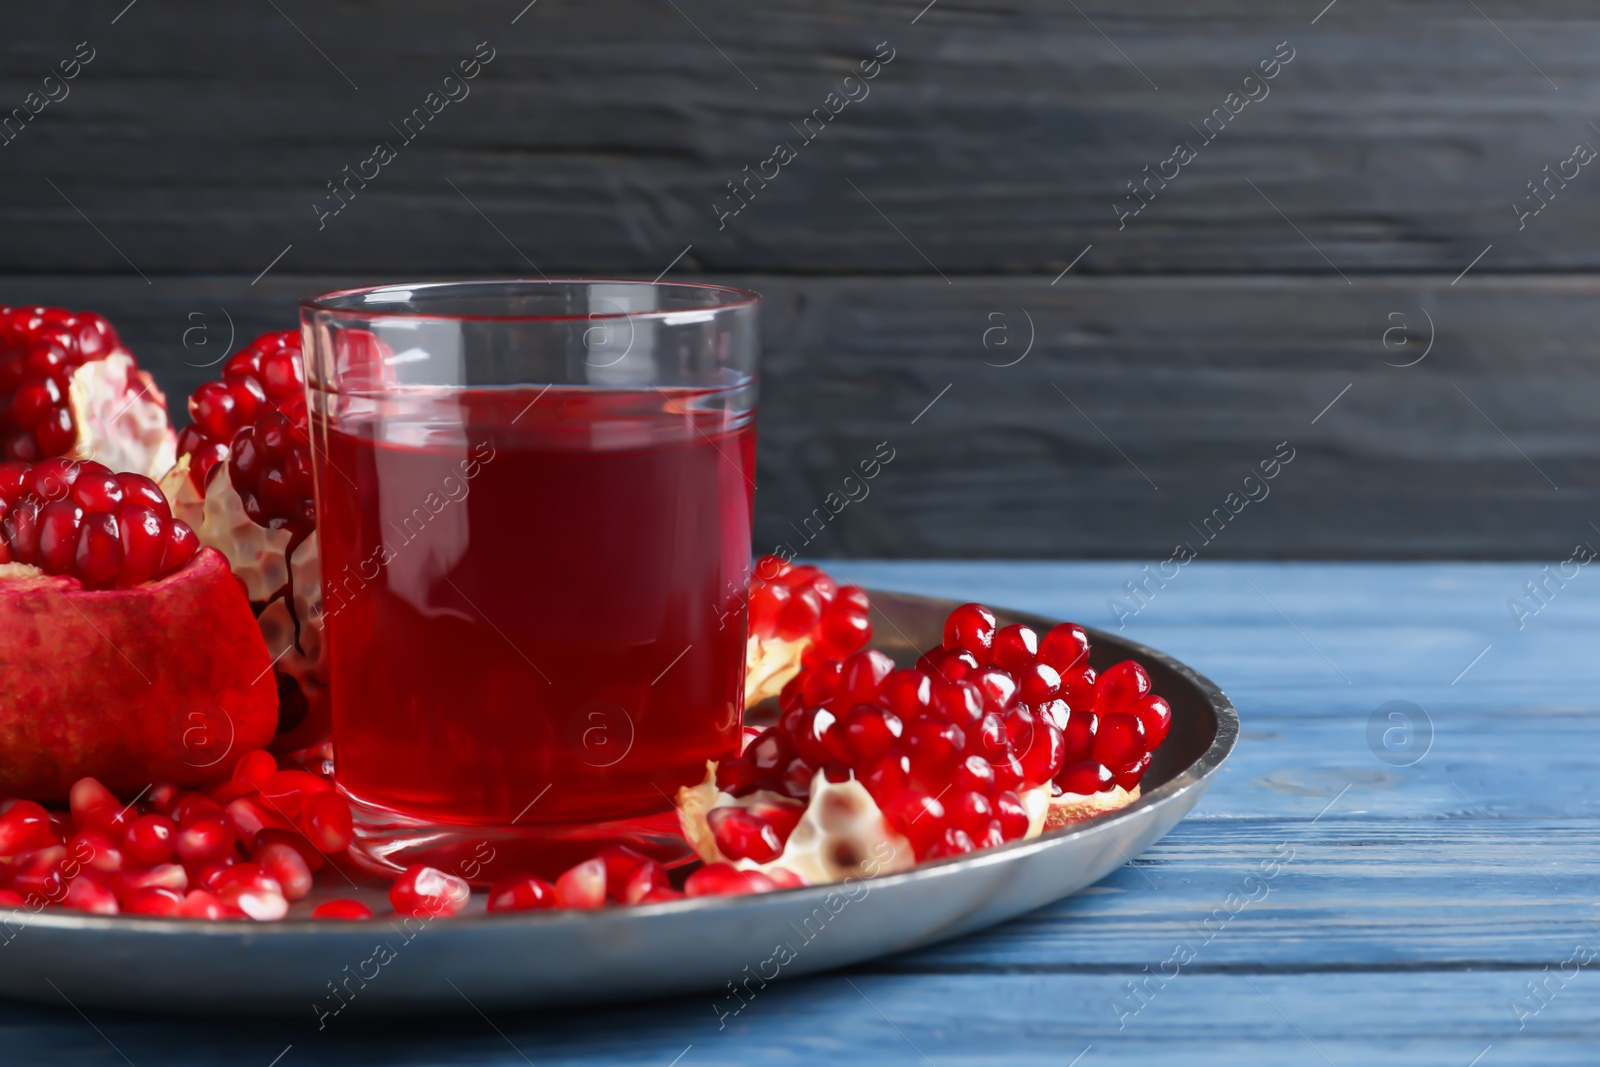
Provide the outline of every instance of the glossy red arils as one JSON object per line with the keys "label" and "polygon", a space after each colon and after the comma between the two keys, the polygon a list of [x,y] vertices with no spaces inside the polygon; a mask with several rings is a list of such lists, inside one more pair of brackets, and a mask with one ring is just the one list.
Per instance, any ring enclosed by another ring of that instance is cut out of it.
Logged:
{"label": "glossy red arils", "polygon": [[236,834],[230,823],[222,818],[203,816],[192,821],[180,822],[175,841],[176,852],[186,862],[190,862],[219,859],[232,853],[236,843]]}
{"label": "glossy red arils", "polygon": [[181,896],[188,888],[189,880],[185,869],[177,863],[163,863],[154,866],[121,871],[112,876],[109,883],[112,889],[125,904],[132,900],[137,894],[154,889],[163,889]]}
{"label": "glossy red arils", "polygon": [[901,738],[903,725],[899,716],[889,709],[870,704],[858,704],[846,713],[841,723],[845,743],[852,766],[864,766],[888,752]]}
{"label": "glossy red arils", "polygon": [[1071,763],[1065,766],[1056,778],[1056,782],[1064,793],[1084,795],[1091,795],[1110,789],[1114,784],[1114,777],[1109,768],[1093,760]]}
{"label": "glossy red arils", "polygon": [[117,832],[116,836],[97,826],[88,825],[81,827],[68,843],[68,850],[73,862],[82,868],[108,874],[122,870],[125,864],[125,856],[120,842],[121,832]]}
{"label": "glossy red arils", "polygon": [[1002,628],[995,633],[987,660],[1008,672],[1015,674],[1033,664],[1037,657],[1039,642],[1037,635],[1030,627],[1020,624],[1013,624]]}
{"label": "glossy red arils", "polygon": [[693,897],[753,894],[772,891],[778,887],[773,880],[759,871],[742,871],[727,863],[713,863],[700,868],[691,874],[685,882],[684,891],[686,896]]}
{"label": "glossy red arils", "polygon": [[1000,758],[1010,751],[1010,739],[1003,720],[998,714],[986,713],[977,725],[976,729],[968,735],[969,748],[975,753],[991,761]]}
{"label": "glossy red arils", "polygon": [[607,872],[605,862],[599,859],[590,859],[574,866],[559,876],[554,885],[555,900],[558,907],[578,909],[595,909],[604,905],[607,894]]}
{"label": "glossy red arils", "polygon": [[945,828],[938,838],[933,841],[925,851],[924,858],[928,860],[940,859],[972,852],[977,847],[971,836],[965,831],[952,826]]}
{"label": "glossy red arils", "polygon": [[1026,809],[1017,794],[1011,791],[1001,791],[995,795],[993,803],[994,816],[1000,824],[1002,835],[1005,840],[1016,840],[1025,836],[1030,824],[1030,820]]}
{"label": "glossy red arils", "polygon": [[649,857],[630,847],[621,844],[605,847],[594,858],[602,862],[605,868],[606,880],[606,891],[613,899],[618,899],[635,871],[650,861]]}
{"label": "glossy red arils", "polygon": [[329,791],[310,795],[303,800],[300,827],[314,846],[320,851],[331,854],[344,851],[351,843],[353,832],[353,819],[349,804],[339,793]]}
{"label": "glossy red arils", "polygon": [[912,777],[925,787],[931,787],[936,792],[944,787],[963,756],[967,741],[964,731],[953,723],[925,718],[914,721],[907,730],[903,747],[910,759],[912,767]]}
{"label": "glossy red arils", "polygon": [[1076,623],[1062,623],[1052,628],[1040,641],[1036,658],[1064,674],[1088,663],[1089,641],[1086,631]]}
{"label": "glossy red arils", "polygon": [[896,751],[887,753],[871,763],[858,778],[874,799],[879,802],[904,790],[910,782],[911,763],[909,757],[902,753]]}
{"label": "glossy red arils", "polygon": [[918,662],[918,668],[951,680],[964,678],[981,665],[977,657],[972,653],[964,649],[947,649],[925,655]]}
{"label": "glossy red arils", "polygon": [[956,789],[981,792],[987,795],[993,795],[996,788],[996,781],[993,767],[980,755],[967,755],[957,765],[952,775],[952,780]]}
{"label": "glossy red arils", "polygon": [[270,775],[258,785],[258,790],[267,810],[291,820],[299,818],[306,797],[313,794],[331,792],[333,787],[329,782],[309,772],[291,769],[278,771]]}
{"label": "glossy red arils", "polygon": [[116,915],[120,909],[116,897],[110,889],[87,876],[78,876],[68,884],[61,903],[67,907],[95,914],[106,915]]}
{"label": "glossy red arils", "polygon": [[632,905],[639,903],[646,898],[672,889],[666,869],[658,862],[650,860],[634,871],[618,898],[620,903]]}
{"label": "glossy red arils", "polygon": [[872,629],[869,614],[865,608],[846,603],[840,598],[824,610],[817,628],[817,640],[831,655],[844,655],[862,647],[871,637]]}
{"label": "glossy red arils", "polygon": [[1136,703],[1151,692],[1151,682],[1149,676],[1138,663],[1128,660],[1119,663],[1103,672],[1098,678],[1095,694],[1095,710],[1100,712],[1117,711],[1131,711]]}
{"label": "glossy red arils", "polygon": [[1138,762],[1123,770],[1116,772],[1115,777],[1115,784],[1129,791],[1139,785],[1142,777],[1150,765],[1153,759],[1153,753],[1146,753]]}
{"label": "glossy red arils", "polygon": [[212,892],[201,889],[194,889],[187,893],[177,912],[177,917],[212,920],[237,919],[246,919],[250,916],[237,906],[223,901]]}
{"label": "glossy red arils", "polygon": [[1172,713],[1169,703],[1163,698],[1157,695],[1151,695],[1135,703],[1133,710],[1145,728],[1145,742],[1147,749],[1152,751],[1164,741],[1170,728]]}
{"label": "glossy red arils", "polygon": [[904,720],[922,715],[930,706],[932,690],[931,679],[926,673],[918,670],[903,669],[894,671],[885,678],[879,689],[878,702],[893,711]]}
{"label": "glossy red arils", "polygon": [[852,654],[842,662],[840,682],[834,697],[835,703],[847,708],[856,704],[871,701],[877,696],[880,686],[894,670],[894,663],[889,657],[875,649],[867,649]]}
{"label": "glossy red arils", "polygon": [[177,917],[184,901],[183,893],[157,886],[148,889],[138,890],[126,899],[121,900],[122,912],[125,914],[152,917]]}
{"label": "glossy red arils", "polygon": [[354,921],[371,919],[374,912],[365,904],[351,899],[335,899],[323,903],[314,908],[311,914],[314,920],[337,920]]}
{"label": "glossy red arils", "polygon": [[115,796],[95,778],[85,777],[74,783],[69,794],[70,811],[75,822],[79,824],[90,823],[105,825],[114,820],[122,806]]}
{"label": "glossy red arils", "polygon": [[48,574],[75,577],[85,588],[131,587],[174,572],[193,558],[200,544],[190,527],[174,519],[154,483],[134,475],[115,475],[98,462],[53,459],[29,467],[12,465],[12,473],[0,486],[0,560],[36,565]]}
{"label": "glossy red arils", "polygon": [[300,851],[287,843],[270,843],[252,853],[254,861],[279,884],[283,896],[290,901],[302,899],[309,894],[313,886],[313,871]]}
{"label": "glossy red arils", "polygon": [[984,697],[978,686],[967,680],[953,681],[940,676],[930,680],[931,698],[929,708],[931,714],[965,728],[976,725],[984,715]]}
{"label": "glossy red arils", "polygon": [[142,866],[148,866],[164,862],[175,854],[177,827],[173,820],[162,814],[148,814],[132,820],[123,832],[123,849],[129,860]]}
{"label": "glossy red arils", "polygon": [[943,643],[946,648],[963,649],[977,656],[985,655],[990,648],[996,632],[996,618],[990,610],[980,604],[970,603],[956,608],[947,618],[944,629]]}
{"label": "glossy red arils", "polygon": [[1066,727],[1062,730],[1066,762],[1075,762],[1088,759],[1092,752],[1095,736],[1098,729],[1098,718],[1093,712],[1076,710],[1069,713]]}
{"label": "glossy red arils", "polygon": [[787,734],[775,727],[764,731],[746,747],[744,757],[761,776],[768,777],[781,773],[795,754],[794,744]]}
{"label": "glossy red arils", "polygon": [[[202,384],[190,397],[188,405],[192,423],[178,436],[178,453],[190,458],[190,477],[195,487],[203,494],[214,467],[228,457],[237,437],[248,429],[253,440],[263,435],[262,419],[275,415],[303,433],[305,422],[305,396],[300,334],[296,330],[261,335],[225,363],[221,380]],[[247,484],[252,491],[260,475],[274,464],[261,462],[260,449]],[[289,525],[287,514],[280,525]],[[309,458],[309,447],[302,449]]]}
{"label": "glossy red arils", "polygon": [[[392,908],[401,915],[426,916],[432,917],[457,914],[466,904],[470,896],[470,888],[463,878],[424,865],[412,865],[391,885],[388,895]],[[604,867],[599,865],[603,893]]]}
{"label": "glossy red arils", "polygon": [[1061,691],[1061,678],[1054,668],[1042,663],[1036,663],[1025,668],[1017,676],[1022,701],[1031,704],[1036,704],[1056,698]]}
{"label": "glossy red arils", "polygon": [[74,313],[60,308],[0,308],[0,458],[30,462],[70,452],[78,441],[78,429],[69,394],[73,374],[84,364],[105,358],[120,346],[116,333],[104,317],[88,312]]}
{"label": "glossy red arils", "polygon": [[235,765],[231,777],[232,782],[250,785],[257,788],[278,771],[277,760],[269,753],[258,749],[243,754]]}
{"label": "glossy red arils", "polygon": [[797,591],[791,588],[791,594],[777,614],[777,634],[783,640],[795,640],[808,636],[821,619],[823,611],[822,597],[815,589],[804,588]]}
{"label": "glossy red arils", "polygon": [[888,826],[911,842],[914,852],[919,856],[925,855],[927,849],[942,832],[946,813],[943,805],[937,798],[915,789],[907,789],[880,806]]}
{"label": "glossy red arils", "polygon": [[831,760],[848,757],[848,752],[834,712],[828,708],[811,708],[802,713],[793,738],[798,756],[813,767],[819,767]]}
{"label": "glossy red arils", "polygon": [[997,667],[985,667],[971,672],[963,679],[968,683],[975,685],[982,696],[983,709],[987,712],[1003,712],[1013,704],[1017,696],[1019,689],[1017,682],[1010,673]]}
{"label": "glossy red arils", "polygon": [[258,864],[242,863],[228,868],[212,879],[212,890],[220,901],[237,908],[251,918],[260,921],[275,921],[287,915],[288,903],[280,883]]}
{"label": "glossy red arils", "polygon": [[1092,751],[1093,758],[1113,769],[1121,769],[1138,761],[1147,751],[1144,725],[1136,715],[1119,712],[1113,712],[1101,716]]}
{"label": "glossy red arils", "polygon": [[775,859],[782,853],[783,843],[775,828],[739,807],[714,808],[708,815],[708,822],[719,851],[732,860],[748,859],[757,863],[766,863]]}
{"label": "glossy red arils", "polygon": [[1031,788],[1045,784],[1052,780],[1066,762],[1066,752],[1063,732],[1049,722],[1036,722],[1032,731],[1029,745],[1021,755],[1025,784]]}
{"label": "glossy red arils", "polygon": [[0,857],[10,857],[22,852],[61,843],[51,826],[48,812],[40,805],[28,799],[16,802],[0,816]]}
{"label": "glossy red arils", "polygon": [[966,831],[975,838],[985,833],[991,820],[995,817],[992,800],[984,793],[977,791],[954,791],[947,798],[947,816],[950,824]]}
{"label": "glossy red arils", "polygon": [[299,830],[288,828],[267,827],[257,832],[250,841],[249,850],[252,858],[256,858],[267,846],[280,844],[288,846],[297,852],[313,872],[320,870],[325,862],[324,854],[315,847]]}
{"label": "glossy red arils", "polygon": [[498,881],[489,890],[486,909],[491,912],[539,910],[556,908],[555,889],[553,885],[531,874],[511,875]]}

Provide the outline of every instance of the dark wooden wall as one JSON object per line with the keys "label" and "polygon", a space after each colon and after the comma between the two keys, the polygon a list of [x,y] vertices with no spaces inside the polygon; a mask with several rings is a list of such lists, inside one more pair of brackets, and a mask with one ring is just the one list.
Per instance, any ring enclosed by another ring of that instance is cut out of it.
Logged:
{"label": "dark wooden wall", "polygon": [[[0,51],[0,111],[16,107],[86,40],[95,54],[69,88],[0,149],[0,299],[103,309],[177,398],[201,381],[229,338],[291,325],[297,295],[394,278],[591,273],[727,280],[767,294],[758,547],[779,542],[885,440],[896,458],[805,552],[857,556],[1167,556],[1180,539],[1213,556],[1566,558],[1576,540],[1596,538],[1600,165],[1547,185],[1549,204],[1520,223],[1513,204],[1584,143],[1600,148],[1600,10],[1581,2],[1163,0],[780,0],[436,1],[92,0],[9,11]],[[1207,546],[1192,529],[1286,440],[1296,458]],[[393,128],[483,42],[495,58],[409,145]],[[864,60],[893,49],[893,61],[808,144],[795,129]],[[1210,144],[1194,130],[1264,59],[1294,55]],[[316,204],[382,139],[398,156],[320,229]],[[719,230],[727,183],[768,158],[785,141],[798,156]],[[1117,204],[1185,139],[1197,157],[1119,228]]]}

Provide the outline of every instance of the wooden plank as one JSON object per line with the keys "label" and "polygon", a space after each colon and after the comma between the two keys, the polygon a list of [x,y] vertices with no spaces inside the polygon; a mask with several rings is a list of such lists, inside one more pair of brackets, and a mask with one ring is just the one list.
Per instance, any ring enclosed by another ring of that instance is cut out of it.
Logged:
{"label": "wooden plank", "polygon": [[[112,25],[68,4],[20,12],[1,46],[3,106],[17,107],[79,40],[90,39],[97,58],[11,143],[0,179],[0,270],[124,270],[122,256],[82,223],[76,204],[147,274],[209,270],[254,273],[291,243],[290,270],[519,271],[657,272],[691,242],[685,266],[722,271],[933,272],[1056,273],[1093,242],[1079,272],[1458,271],[1492,242],[1489,269],[1594,269],[1599,202],[1584,171],[1521,230],[1512,203],[1587,140],[1600,24],[1591,4],[1554,0],[1532,9],[1412,0],[1367,12],[1347,3],[1316,15],[1243,0],[1054,3],[1032,0],[999,8],[888,2],[655,3],[539,4],[513,23],[519,4],[400,2],[375,21],[361,5],[141,4]],[[481,40],[496,52],[466,98],[446,107],[410,144],[393,130]],[[895,58],[811,143],[796,130],[884,40]],[[1208,143],[1196,130],[1282,41],[1295,58]],[[385,139],[399,154],[324,228],[313,206]],[[798,154],[721,230],[717,206],[729,183],[759,170],[782,141]],[[1127,183],[1159,170],[1181,140],[1199,155],[1119,230]]]}
{"label": "wooden plank", "polygon": [[[787,542],[813,556],[1137,557],[1159,565],[1184,541],[1203,557],[1568,557],[1576,541],[1591,536],[1600,457],[1591,338],[1597,283],[1589,277],[1431,276],[1361,279],[1355,285],[1305,278],[1092,278],[1073,275],[1052,286],[1049,278],[800,278],[759,275],[713,276],[765,292],[765,361],[756,542],[761,551]],[[295,297],[382,278],[369,274],[302,276],[276,270],[252,286],[254,276],[168,277],[30,275],[6,278],[0,297],[106,310],[175,398],[212,374],[233,327],[238,342],[293,323]],[[804,540],[806,522],[885,441],[895,457],[861,500]],[[1252,506],[1227,500],[1282,441],[1296,456]]]}

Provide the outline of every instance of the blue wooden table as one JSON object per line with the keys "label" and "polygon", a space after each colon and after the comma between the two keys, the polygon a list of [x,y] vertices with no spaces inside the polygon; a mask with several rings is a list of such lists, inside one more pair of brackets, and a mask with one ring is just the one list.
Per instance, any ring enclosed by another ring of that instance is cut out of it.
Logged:
{"label": "blue wooden table", "polygon": [[[1594,1065],[1600,1056],[1600,873],[1600,655],[1600,576],[1584,573],[1531,599],[1523,583],[1546,579],[1538,564],[1215,564],[1191,563],[1126,623],[1126,633],[1190,662],[1230,692],[1244,721],[1243,739],[1217,783],[1188,820],[1134,863],[1073,898],[990,932],[839,973],[774,985],[720,1030],[709,994],[627,1008],[401,1022],[355,1017],[320,1034],[312,1020],[176,1022],[0,1004],[0,1064],[228,1065],[622,1063],[653,1067],[850,1062],[956,1065],[1261,1064]],[[1115,628],[1107,603],[1140,568],[1131,564],[861,563],[830,566],[841,578],[886,588],[986,601]]]}

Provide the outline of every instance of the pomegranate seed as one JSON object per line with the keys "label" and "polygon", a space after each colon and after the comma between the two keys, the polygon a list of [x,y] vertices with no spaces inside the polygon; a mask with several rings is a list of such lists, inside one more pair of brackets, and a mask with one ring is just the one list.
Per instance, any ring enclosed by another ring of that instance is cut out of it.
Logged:
{"label": "pomegranate seed", "polygon": [[1065,730],[1070,714],[1069,704],[1060,699],[1054,699],[1037,704],[1034,709],[1036,720],[1043,722],[1047,722],[1053,725],[1059,730]]}
{"label": "pomegranate seed", "polygon": [[1138,761],[1147,751],[1144,725],[1136,715],[1118,712],[1101,715],[1100,726],[1095,738],[1092,753],[1094,759],[1112,768],[1122,768]]}
{"label": "pomegranate seed", "polygon": [[308,772],[296,770],[280,770],[268,776],[258,787],[266,809],[288,820],[299,819],[304,801],[308,795],[332,791],[332,785],[323,779]]}
{"label": "pomegranate seed", "polygon": [[943,830],[939,837],[929,846],[923,858],[929,860],[961,855],[975,851],[977,846],[966,831],[952,827]]}
{"label": "pomegranate seed", "polygon": [[611,898],[620,900],[629,880],[638,869],[650,861],[649,857],[634,849],[624,845],[612,845],[601,850],[594,858],[599,860],[604,864],[606,872],[606,891]]}
{"label": "pomegranate seed", "polygon": [[700,868],[691,874],[685,882],[684,892],[687,897],[742,895],[768,892],[778,888],[773,880],[759,871],[742,871],[727,863],[713,863]]}
{"label": "pomegranate seed", "polygon": [[223,819],[207,815],[203,815],[191,821],[180,821],[175,843],[177,854],[186,862],[217,860],[231,855],[237,842],[237,837],[231,825]]}
{"label": "pomegranate seed", "polygon": [[1049,783],[1066,763],[1066,750],[1063,732],[1051,723],[1043,722],[1035,725],[1030,746],[1021,757],[1025,782],[1030,786],[1037,786]]}
{"label": "pomegranate seed", "polygon": [[910,669],[893,671],[884,681],[879,690],[879,702],[892,710],[904,720],[920,717],[927,712],[932,700],[932,686],[930,677],[924,672]]}
{"label": "pomegranate seed", "polygon": [[826,703],[831,700],[838,690],[842,677],[843,663],[830,661],[822,666],[806,671],[803,677],[798,675],[796,681],[802,682],[799,691],[805,705],[816,706]]}
{"label": "pomegranate seed", "polygon": [[995,814],[993,803],[985,794],[975,791],[957,791],[951,795],[947,807],[950,824],[969,833],[975,839],[985,833]]}
{"label": "pomegranate seed", "polygon": [[126,898],[120,897],[123,914],[164,917],[178,917],[185,898],[180,892],[161,887],[153,887],[136,891]]}
{"label": "pomegranate seed", "polygon": [[248,914],[236,905],[230,904],[221,900],[215,895],[204,890],[190,890],[177,910],[177,917],[213,920],[249,918]]}
{"label": "pomegranate seed", "polygon": [[1020,688],[1021,699],[1028,704],[1036,704],[1056,698],[1061,692],[1061,677],[1054,668],[1042,663],[1037,663],[1029,666],[1020,672],[1017,678]]}
{"label": "pomegranate seed", "polygon": [[871,702],[886,679],[895,669],[893,661],[883,653],[874,649],[866,649],[852,654],[842,662],[840,684],[835,696],[835,702],[847,708],[857,704]]}
{"label": "pomegranate seed", "polygon": [[[312,918],[316,920],[364,920],[373,918],[373,912],[368,906],[358,901],[347,899],[334,899],[321,904],[312,910]],[[495,910],[491,903],[490,910]]]}
{"label": "pomegranate seed", "polygon": [[598,859],[590,859],[576,865],[565,872],[557,879],[554,888],[556,906],[564,908],[595,909],[604,905],[606,897],[606,867],[604,862]]}
{"label": "pomegranate seed", "polygon": [[288,912],[288,903],[280,883],[261,866],[253,863],[240,863],[224,871],[213,880],[213,891],[221,902],[237,908],[255,921],[275,921],[283,918]]}
{"label": "pomegranate seed", "polygon": [[1057,774],[1056,782],[1065,794],[1092,795],[1112,788],[1115,779],[1110,769],[1093,760],[1069,763]]}
{"label": "pomegranate seed", "polygon": [[858,704],[847,713],[841,723],[847,748],[855,765],[865,765],[887,753],[901,737],[903,726],[901,720],[893,711],[870,704]]}
{"label": "pomegranate seed", "polygon": [[648,861],[636,870],[627,884],[621,897],[621,903],[636,904],[658,890],[671,888],[665,867],[654,861]]}
{"label": "pomegranate seed", "polygon": [[899,752],[889,752],[870,765],[860,779],[871,796],[881,805],[882,801],[903,791],[910,782],[911,761],[907,755]]}
{"label": "pomegranate seed", "polygon": [[506,911],[541,910],[556,907],[555,886],[533,875],[514,875],[495,882],[489,892],[487,906],[489,912]]}
{"label": "pomegranate seed", "polygon": [[353,820],[349,803],[335,791],[315,794],[305,798],[302,805],[301,826],[307,837],[316,848],[325,853],[334,854],[344,851],[350,845],[353,834]]}
{"label": "pomegranate seed", "polygon": [[784,640],[796,640],[809,634],[822,618],[822,599],[815,590],[806,589],[792,593],[777,614],[776,627],[777,636]]}
{"label": "pomegranate seed", "polygon": [[770,776],[757,769],[750,761],[742,756],[719,762],[717,769],[717,784],[719,789],[735,796],[742,796],[768,786]]}
{"label": "pomegranate seed", "polygon": [[22,800],[10,807],[0,818],[0,857],[14,856],[25,851],[60,844],[61,840],[52,829],[48,812],[40,805],[30,800]]}
{"label": "pomegranate seed", "polygon": [[766,584],[752,591],[749,602],[749,624],[751,633],[761,637],[771,637],[777,635],[779,618],[792,595],[788,587],[783,584]]}
{"label": "pomegranate seed", "polygon": [[11,887],[27,896],[41,897],[51,902],[59,902],[66,889],[66,880],[62,874],[62,869],[69,859],[66,847],[61,845],[53,845],[43,848],[18,854],[12,865]]}
{"label": "pomegranate seed", "polygon": [[21,894],[9,889],[0,889],[0,907],[6,907],[11,908],[22,907],[26,905],[26,900]]}
{"label": "pomegranate seed", "polygon": [[1039,640],[1036,633],[1031,628],[1021,624],[1013,624],[1000,629],[994,635],[987,660],[1008,672],[1019,673],[1034,663],[1038,656]]}
{"label": "pomegranate seed", "polygon": [[919,719],[910,725],[903,747],[910,759],[913,777],[927,788],[942,789],[963,757],[967,741],[964,731],[953,723],[930,719]]}
{"label": "pomegranate seed", "polygon": [[1169,731],[1172,715],[1169,703],[1163,698],[1157,695],[1151,695],[1135,703],[1134,712],[1144,725],[1146,745],[1151,752],[1164,741]]}
{"label": "pomegranate seed", "polygon": [[908,789],[879,806],[889,826],[910,842],[916,855],[922,857],[942,831],[946,812],[941,802],[934,797],[915,789]]}
{"label": "pomegranate seed", "polygon": [[1132,711],[1136,703],[1151,693],[1151,680],[1143,668],[1136,662],[1129,660],[1118,663],[1100,675],[1095,687],[1095,710],[1100,713],[1119,711]]}
{"label": "pomegranate seed", "polygon": [[283,896],[289,901],[301,900],[308,895],[313,887],[313,872],[300,851],[287,843],[269,843],[255,852],[252,858],[279,884]]}
{"label": "pomegranate seed", "polygon": [[123,869],[125,861],[123,850],[112,835],[96,826],[90,825],[82,828],[68,844],[69,854],[75,862],[86,868],[110,875]]}
{"label": "pomegranate seed", "polygon": [[988,760],[995,776],[996,788],[1000,790],[1015,790],[1022,787],[1026,777],[1026,773],[1019,758],[1012,752],[1007,751],[1002,758]]}
{"label": "pomegranate seed", "polygon": [[977,656],[987,653],[991,646],[996,632],[996,618],[990,610],[980,604],[970,603],[961,606],[952,611],[945,622],[943,640],[944,647],[951,649],[963,649]]}
{"label": "pomegranate seed", "polygon": [[1072,762],[1087,760],[1090,756],[1098,726],[1098,717],[1091,712],[1085,710],[1069,712],[1067,725],[1063,731],[1065,752],[1065,761]]}
{"label": "pomegranate seed", "polygon": [[958,680],[966,677],[981,666],[976,656],[965,649],[953,649],[940,652],[924,666],[923,661],[919,661],[918,668],[951,680]]}
{"label": "pomegranate seed", "polygon": [[1053,667],[1062,675],[1088,662],[1089,640],[1085,629],[1074,623],[1062,623],[1052,628],[1039,643],[1037,659]]}
{"label": "pomegranate seed", "polygon": [[999,821],[1003,838],[1008,841],[1020,839],[1026,835],[1031,821],[1025,807],[1016,793],[1009,791],[1002,791],[995,796],[993,806],[995,818]]}
{"label": "pomegranate seed", "polygon": [[68,884],[61,904],[66,907],[102,915],[116,915],[120,910],[115,894],[110,889],[87,876],[78,876]]}
{"label": "pomegranate seed", "polygon": [[205,795],[197,793],[184,793],[176,801],[167,813],[180,827],[187,823],[203,818],[222,818],[225,813],[222,807]]}
{"label": "pomegranate seed", "polygon": [[852,605],[837,601],[824,611],[817,629],[817,638],[829,655],[837,657],[845,656],[863,647],[871,639],[872,629],[869,613]]}
{"label": "pomegranate seed", "polygon": [[743,756],[762,777],[769,777],[780,773],[795,755],[794,744],[782,730],[774,727],[761,732],[746,748]]}
{"label": "pomegranate seed", "polygon": [[115,796],[99,781],[91,777],[86,777],[78,780],[70,789],[69,800],[72,817],[79,826],[89,823],[110,827],[122,806]]}
{"label": "pomegranate seed", "polygon": [[220,859],[192,861],[183,866],[191,886],[214,892],[217,879],[231,867],[238,863],[237,856],[230,854]]}
{"label": "pomegranate seed", "polygon": [[708,814],[707,819],[720,853],[734,860],[748,859],[758,863],[766,863],[775,859],[782,853],[783,843],[774,828],[743,809],[732,807],[713,808]]}
{"label": "pomegranate seed", "polygon": [[974,683],[965,680],[953,681],[940,676],[932,680],[930,710],[932,714],[965,728],[976,726],[984,715],[984,696]]}
{"label": "pomegranate seed", "polygon": [[774,867],[768,869],[765,873],[778,889],[786,889],[803,888],[808,885],[807,881],[800,875],[786,868],[780,867]]}
{"label": "pomegranate seed", "polygon": [[151,889],[162,889],[181,894],[189,887],[189,879],[183,867],[177,864],[167,863],[142,869],[119,872],[111,877],[110,886],[113,891],[125,904],[138,894]]}
{"label": "pomegranate seed", "polygon": [[802,800],[809,796],[811,787],[815,779],[816,771],[806,760],[796,758],[785,770],[779,782],[779,791],[791,798]]}
{"label": "pomegranate seed", "polygon": [[986,713],[977,725],[975,732],[971,733],[968,738],[971,751],[993,761],[1002,757],[1010,750],[1010,739],[1004,722],[1000,716],[993,713]]}
{"label": "pomegranate seed", "polygon": [[261,750],[254,750],[243,755],[235,765],[231,776],[232,781],[246,784],[257,788],[278,770],[277,760],[269,753]]}
{"label": "pomegranate seed", "polygon": [[[390,887],[388,898],[395,911],[401,915],[421,917],[425,915],[432,917],[455,915],[465,906],[470,897],[470,888],[464,879],[424,865],[411,865]],[[603,889],[603,864],[600,868]]]}
{"label": "pomegranate seed", "polygon": [[686,894],[670,887],[660,887],[652,890],[640,899],[637,903],[641,905],[664,903],[685,899]]}
{"label": "pomegranate seed", "polygon": [[289,822],[273,812],[266,809],[252,798],[242,797],[229,802],[225,810],[227,818],[242,840],[253,841],[260,832],[270,828],[297,833]]}
{"label": "pomegranate seed", "polygon": [[976,670],[966,676],[965,681],[977,686],[982,696],[982,704],[984,711],[998,713],[1003,712],[1012,706],[1019,690],[1018,683],[1010,673],[997,667],[989,667]]}
{"label": "pomegranate seed", "polygon": [[310,871],[316,872],[324,866],[324,855],[303,834],[296,830],[270,826],[257,832],[251,839],[249,850],[254,858],[262,850],[272,845],[279,844],[285,845],[295,850],[305,862]]}
{"label": "pomegranate seed", "polygon": [[983,757],[976,755],[968,755],[957,765],[952,777],[957,789],[980,792],[987,796],[993,796],[996,788],[995,771]]}
{"label": "pomegranate seed", "polygon": [[1127,769],[1117,772],[1115,776],[1115,784],[1126,790],[1130,791],[1139,785],[1144,774],[1149,767],[1153,759],[1153,753],[1146,753],[1139,761]]}
{"label": "pomegranate seed", "polygon": [[140,865],[147,866],[162,863],[174,855],[176,847],[175,840],[177,826],[168,816],[158,814],[140,816],[129,824],[123,835],[123,848],[128,858]]}
{"label": "pomegranate seed", "polygon": [[793,737],[798,756],[812,766],[820,766],[832,760],[846,758],[849,754],[835,715],[829,708],[811,708],[801,714],[799,726]]}

